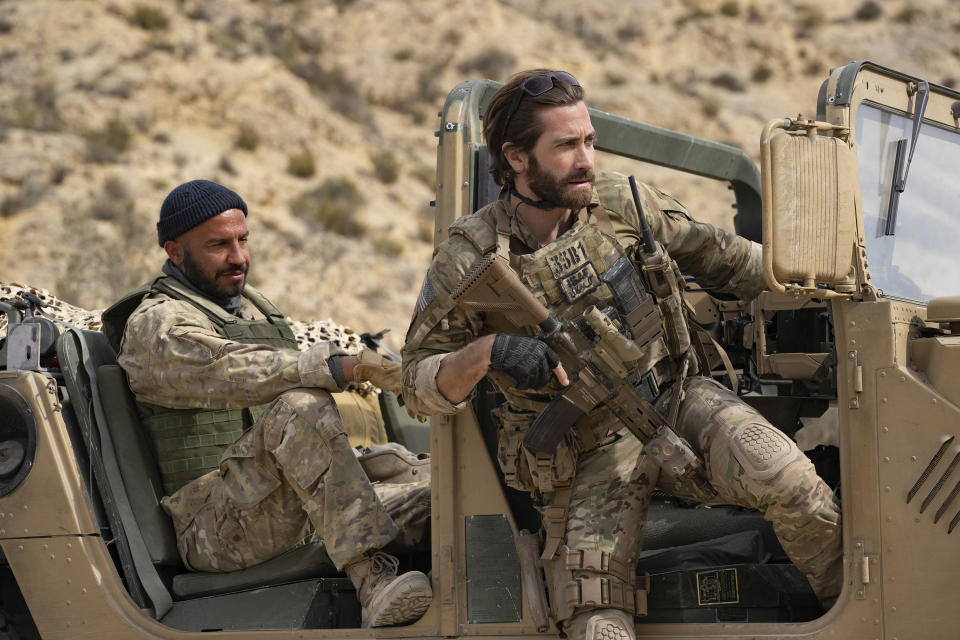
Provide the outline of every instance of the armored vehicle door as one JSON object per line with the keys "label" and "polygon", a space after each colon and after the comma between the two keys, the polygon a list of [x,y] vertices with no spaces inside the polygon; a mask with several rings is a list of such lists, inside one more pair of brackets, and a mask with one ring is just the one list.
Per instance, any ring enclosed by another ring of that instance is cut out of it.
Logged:
{"label": "armored vehicle door", "polygon": [[826,302],[835,333],[838,428],[843,496],[844,543],[848,582],[833,620],[842,637],[956,638],[960,619],[955,603],[960,559],[952,532],[960,521],[960,444],[960,388],[959,384],[960,270],[955,255],[960,222],[956,212],[960,189],[955,173],[960,159],[960,92],[869,62],[857,62],[834,70],[821,88],[816,121],[771,120],[762,136],[765,271],[770,288],[791,298]]}

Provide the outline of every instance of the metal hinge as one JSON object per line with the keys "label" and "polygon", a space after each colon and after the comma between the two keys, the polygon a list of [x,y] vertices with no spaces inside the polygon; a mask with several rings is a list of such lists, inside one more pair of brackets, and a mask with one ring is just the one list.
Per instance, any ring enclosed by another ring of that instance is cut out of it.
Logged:
{"label": "metal hinge", "polygon": [[855,577],[855,599],[865,599],[867,594],[867,588],[869,584],[880,582],[880,560],[878,554],[870,554],[866,553],[866,544],[861,538],[855,541],[854,565],[853,570]]}
{"label": "metal hinge", "polygon": [[863,369],[860,363],[858,351],[854,350],[850,350],[847,355],[849,363],[848,372],[849,370],[849,388],[852,393],[848,405],[850,409],[860,409],[860,395],[863,390]]}

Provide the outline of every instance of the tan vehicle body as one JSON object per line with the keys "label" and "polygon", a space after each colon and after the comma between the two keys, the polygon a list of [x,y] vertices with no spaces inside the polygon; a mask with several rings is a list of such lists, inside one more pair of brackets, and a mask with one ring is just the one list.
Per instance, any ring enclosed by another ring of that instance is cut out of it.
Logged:
{"label": "tan vehicle body", "polygon": [[[960,474],[952,475],[960,446],[951,440],[960,430],[960,340],[948,327],[960,327],[960,302],[939,297],[928,304],[887,298],[871,281],[855,155],[858,105],[869,100],[908,118],[913,114],[916,79],[868,64],[834,70],[826,84],[822,126],[806,138],[810,145],[825,137],[842,151],[833,159],[796,160],[765,152],[763,217],[764,249],[771,292],[751,303],[714,301],[702,294],[690,296],[700,320],[722,325],[748,313],[761,321],[745,322],[740,346],[751,350],[758,376],[810,381],[828,362],[828,352],[781,353],[768,346],[768,320],[781,310],[830,309],[834,332],[837,427],[842,498],[845,586],[837,602],[826,614],[804,622],[641,623],[637,634],[644,637],[701,638],[948,639],[960,635],[958,539],[947,533],[956,523]],[[0,384],[23,397],[37,427],[31,468],[21,483],[0,497],[0,547],[42,639],[188,638],[201,636],[162,624],[132,600],[109,549],[90,494],[89,470],[81,467],[64,416],[64,395],[53,378],[38,371],[0,371]],[[435,599],[424,617],[412,626],[376,629],[296,629],[215,631],[202,636],[221,638],[324,638],[557,637],[553,623],[541,632],[527,592],[511,590],[521,578],[512,542],[519,529],[473,411],[431,419],[432,533],[430,564]],[[451,93],[442,113],[438,156],[436,242],[443,241],[449,223],[478,206],[471,188],[477,180],[476,152],[482,147],[478,115],[492,83],[466,83]],[[956,93],[932,86],[923,126],[936,126],[958,137]],[[504,582],[484,571],[485,558],[496,566],[502,551],[516,570]],[[766,130],[761,144],[768,146],[773,136],[793,135],[778,125]],[[509,549],[480,535],[489,530],[505,533]],[[498,601],[484,600],[476,585],[490,585]],[[813,185],[811,166],[834,175]],[[837,101],[838,87],[851,92]],[[598,125],[600,147],[605,131]]]}

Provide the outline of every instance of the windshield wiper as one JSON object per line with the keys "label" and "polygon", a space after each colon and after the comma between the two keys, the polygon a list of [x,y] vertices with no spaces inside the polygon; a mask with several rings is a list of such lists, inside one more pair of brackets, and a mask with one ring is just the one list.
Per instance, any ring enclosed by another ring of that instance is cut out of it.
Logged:
{"label": "windshield wiper", "polygon": [[929,83],[922,79],[918,84],[915,92],[912,137],[910,144],[909,156],[907,156],[906,149],[908,141],[904,139],[898,140],[894,167],[892,185],[888,207],[884,235],[891,236],[895,235],[895,230],[900,194],[904,191],[910,166],[917,144],[919,133],[929,96]]}

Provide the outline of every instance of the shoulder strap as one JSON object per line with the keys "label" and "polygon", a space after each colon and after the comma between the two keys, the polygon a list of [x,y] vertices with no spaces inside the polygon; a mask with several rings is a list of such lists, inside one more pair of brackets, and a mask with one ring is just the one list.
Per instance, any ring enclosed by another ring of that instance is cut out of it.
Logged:
{"label": "shoulder strap", "polygon": [[270,301],[262,293],[247,284],[244,288],[243,296],[249,300],[259,311],[265,315],[272,324],[286,324],[284,314]]}
{"label": "shoulder strap", "polygon": [[510,250],[511,227],[510,220],[503,207],[498,207],[495,211],[496,233],[496,250],[497,254],[505,259],[509,262],[510,258]]}
{"label": "shoulder strap", "polygon": [[[496,229],[485,219],[480,210],[472,215],[460,217],[450,226],[449,231],[451,235],[456,234],[468,240],[481,255],[491,252],[495,247],[497,243]],[[493,207],[498,214],[502,208],[496,201],[487,207]]]}
{"label": "shoulder strap", "polygon": [[115,353],[119,352],[124,329],[130,316],[140,304],[145,296],[151,292],[153,285],[153,281],[141,286],[125,295],[118,301],[106,309],[101,316],[102,330],[106,337],[109,344]]}
{"label": "shoulder strap", "polygon": [[[597,189],[599,204],[593,211],[597,218],[598,224],[603,232],[613,237],[616,235],[610,216],[609,211],[616,211],[619,207],[622,220],[627,224],[639,235],[641,231],[638,218],[634,221],[624,214],[628,198],[631,205],[633,196],[629,194],[625,177],[620,176],[620,180],[615,181],[615,190],[612,194],[609,188]],[[642,189],[647,188],[645,183],[637,182],[641,190],[641,198],[643,193]],[[611,174],[603,177],[609,181],[613,181],[612,176],[620,174]],[[639,217],[641,212],[636,212]],[[625,189],[628,193],[622,193]]]}
{"label": "shoulder strap", "polygon": [[154,280],[151,286],[151,290],[163,293],[173,298],[186,301],[193,305],[206,315],[211,321],[219,327],[237,322],[237,318],[211,300],[192,291],[177,279],[167,276],[163,276]]}
{"label": "shoulder strap", "polygon": [[601,203],[600,205],[594,208],[592,212],[596,218],[598,226],[603,233],[613,238],[616,238],[616,233],[605,206]]}

